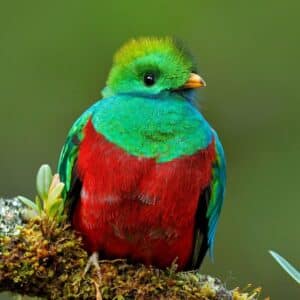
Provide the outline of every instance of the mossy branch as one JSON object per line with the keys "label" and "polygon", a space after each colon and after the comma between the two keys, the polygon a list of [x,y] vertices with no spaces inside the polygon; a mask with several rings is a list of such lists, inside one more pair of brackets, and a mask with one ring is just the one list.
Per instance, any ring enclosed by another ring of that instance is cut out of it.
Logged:
{"label": "mossy branch", "polygon": [[0,241],[1,260],[0,265],[0,291],[10,291],[33,296],[43,297],[47,299],[96,299],[98,293],[98,299],[236,299],[256,299],[260,290],[255,290],[249,293],[242,293],[237,289],[230,291],[224,288],[220,280],[194,272],[177,272],[171,268],[166,271],[140,265],[132,265],[123,260],[107,261],[100,261],[101,273],[102,277],[100,282],[96,270],[92,270],[83,277],[83,271],[88,259],[86,251],[82,248],[81,239],[73,231],[69,225],[63,225],[54,228],[49,219],[36,218],[25,225],[17,236],[1,236]]}
{"label": "mossy branch", "polygon": [[[62,186],[56,175],[52,176],[48,168],[44,167],[44,171],[39,173],[44,179],[38,181],[38,197],[34,202],[26,198],[19,200],[15,198],[10,200],[0,199],[0,247],[0,291],[10,291],[24,295],[35,296],[50,299],[113,299],[117,300],[126,299],[227,299],[239,300],[258,299],[260,288],[241,292],[238,288],[231,290],[227,290],[220,280],[201,274],[197,271],[191,272],[177,272],[175,264],[165,271],[142,265],[133,265],[124,260],[116,260],[112,261],[100,260],[101,280],[93,267],[84,277],[83,272],[88,260],[88,253],[83,249],[81,239],[64,220],[60,203]],[[21,201],[36,211],[35,215],[30,211],[31,218],[22,225],[20,216],[29,215],[23,213],[24,208]],[[14,219],[16,227],[12,225]]]}

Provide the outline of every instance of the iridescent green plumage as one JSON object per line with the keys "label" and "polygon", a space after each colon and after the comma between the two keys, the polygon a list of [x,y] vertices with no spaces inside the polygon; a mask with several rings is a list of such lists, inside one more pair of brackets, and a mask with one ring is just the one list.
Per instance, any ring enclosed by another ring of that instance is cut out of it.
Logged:
{"label": "iridescent green plumage", "polygon": [[[189,76],[193,65],[191,60],[182,50],[178,48],[174,40],[167,38],[141,38],[132,40],[126,44],[116,53],[111,71],[108,77],[107,85],[114,94],[119,93],[136,92],[150,94],[157,94],[163,90],[173,89],[182,86]],[[150,70],[155,74],[158,80],[154,86],[150,88],[144,85],[141,85],[139,79],[143,74]]]}
{"label": "iridescent green plumage", "polygon": [[70,190],[72,182],[72,172],[74,168],[77,159],[78,153],[78,149],[79,145],[83,138],[83,131],[86,124],[88,120],[91,116],[97,104],[96,103],[83,113],[76,121],[71,128],[69,132],[63,148],[60,155],[58,167],[58,172],[60,176],[61,181],[65,183],[66,190],[67,194]]}
{"label": "iridescent green plumage", "polygon": [[132,155],[144,157],[155,158],[157,162],[166,162],[184,155],[191,155],[200,149],[207,147],[212,139],[212,135],[209,129],[209,126],[202,116],[196,111],[190,103],[175,95],[167,95],[152,99],[134,96],[130,97],[122,95],[105,99],[98,104],[97,109],[92,116],[92,120],[96,130],[107,138],[111,142],[120,147]]}
{"label": "iridescent green plumage", "polygon": [[[202,228],[195,229],[195,247],[192,266],[200,265],[199,252],[205,252],[208,246],[212,252],[216,228],[224,198],[225,182],[225,162],[223,148],[216,133],[193,104],[194,96],[190,91],[182,88],[187,81],[193,69],[193,64],[190,58],[170,39],[143,38],[130,41],[115,56],[113,66],[108,78],[107,85],[103,92],[104,98],[95,104],[82,114],[72,127],[70,131],[60,157],[59,166],[59,171],[62,181],[66,183],[66,193],[70,192],[74,184],[76,165],[80,146],[85,134],[84,129],[90,119],[94,129],[108,141],[133,156],[139,158],[154,158],[157,164],[164,164],[186,156],[192,156],[214,144],[216,157],[211,169],[212,175],[211,183],[205,192],[204,209],[201,222],[205,222],[206,232],[201,232]],[[146,85],[144,79],[149,72],[155,81],[154,85]]]}
{"label": "iridescent green plumage", "polygon": [[208,209],[206,215],[208,219],[208,243],[210,251],[211,256],[213,255],[214,241],[215,234],[218,221],[221,211],[224,199],[226,180],[226,166],[224,150],[216,132],[213,131],[214,135],[216,151],[216,160],[213,166],[212,182],[211,187],[211,197],[209,202]]}

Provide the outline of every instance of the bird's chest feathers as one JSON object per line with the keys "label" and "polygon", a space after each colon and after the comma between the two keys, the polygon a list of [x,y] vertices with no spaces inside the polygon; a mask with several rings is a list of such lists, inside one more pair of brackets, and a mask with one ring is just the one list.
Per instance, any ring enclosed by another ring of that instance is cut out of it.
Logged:
{"label": "bird's chest feathers", "polygon": [[206,148],[212,139],[211,132],[208,125],[199,112],[194,109],[191,104],[181,99],[171,98],[160,99],[142,98],[131,98],[121,97],[117,99],[107,99],[103,100],[97,111],[92,117],[92,122],[96,130],[103,135],[109,141],[135,156],[142,157],[155,158],[157,162],[166,162],[184,155],[191,155],[200,149]]}
{"label": "bird's chest feathers", "polygon": [[204,188],[208,186],[211,180],[211,166],[215,156],[213,143],[205,149],[199,151],[192,155],[180,157],[168,162],[159,163],[154,158],[136,157],[110,142],[101,134],[96,131],[90,120],[85,129],[85,137],[80,146],[77,164],[77,170],[82,183],[81,195],[74,216],[74,227],[92,237],[97,245],[102,242],[99,236],[99,230],[105,236],[113,237],[118,240],[118,245],[122,239],[125,244],[138,243],[140,239],[154,240],[161,239],[176,240],[189,228],[193,228],[194,216],[197,209],[199,197]]}
{"label": "bird's chest feathers", "polygon": [[192,228],[200,194],[210,184],[212,164],[215,155],[210,129],[205,120],[183,101],[165,102],[154,99],[143,101],[131,98],[127,101],[101,100],[99,109],[92,116],[84,130],[84,137],[80,145],[77,166],[78,174],[82,182],[82,188],[80,198],[74,216],[74,226],[80,231],[93,238],[88,239],[94,243],[91,248],[95,247],[103,242],[99,236],[101,230],[103,236],[115,237],[119,248],[121,239],[126,247],[132,243],[139,243],[139,239],[146,239],[150,241],[158,239],[178,240],[180,236]]}

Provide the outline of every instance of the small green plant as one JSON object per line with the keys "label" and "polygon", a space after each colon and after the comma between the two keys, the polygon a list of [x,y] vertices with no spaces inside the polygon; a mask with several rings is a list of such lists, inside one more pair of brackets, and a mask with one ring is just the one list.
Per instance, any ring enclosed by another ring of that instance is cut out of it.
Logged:
{"label": "small green plant", "polygon": [[272,256],[286,272],[299,284],[300,284],[300,272],[294,267],[284,258],[277,253],[273,251],[270,250],[269,252]]}
{"label": "small green plant", "polygon": [[55,221],[59,224],[62,220],[64,215],[64,203],[63,199],[62,194],[64,187],[64,183],[60,182],[60,179],[58,174],[53,175],[51,169],[49,165],[42,165],[39,170],[37,174],[36,181],[37,195],[34,201],[22,196],[18,196],[18,199],[24,203],[25,205],[29,207],[33,215],[37,215],[41,217],[48,217],[51,221]]}

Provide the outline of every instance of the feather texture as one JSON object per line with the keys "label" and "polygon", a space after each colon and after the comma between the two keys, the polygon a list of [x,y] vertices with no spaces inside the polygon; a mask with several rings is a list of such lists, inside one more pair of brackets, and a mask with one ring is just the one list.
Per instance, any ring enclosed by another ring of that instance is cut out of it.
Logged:
{"label": "feather texture", "polygon": [[[224,197],[226,178],[226,170],[224,152],[220,141],[216,133],[193,104],[195,94],[178,88],[184,85],[192,71],[192,61],[176,45],[171,39],[159,39],[151,38],[131,41],[116,54],[106,87],[103,92],[104,98],[85,111],[72,126],[60,156],[58,171],[66,187],[65,196],[73,226],[82,234],[86,246],[89,251],[98,251],[105,257],[123,257],[148,264],[153,264],[160,267],[168,267],[177,256],[180,270],[199,267],[209,247],[212,256],[216,229]],[[151,85],[145,84],[144,79],[145,74],[151,74]]]}

